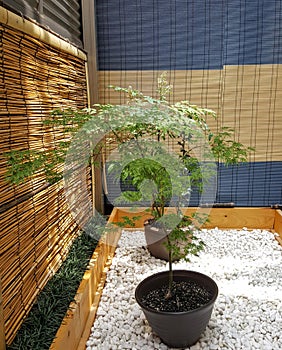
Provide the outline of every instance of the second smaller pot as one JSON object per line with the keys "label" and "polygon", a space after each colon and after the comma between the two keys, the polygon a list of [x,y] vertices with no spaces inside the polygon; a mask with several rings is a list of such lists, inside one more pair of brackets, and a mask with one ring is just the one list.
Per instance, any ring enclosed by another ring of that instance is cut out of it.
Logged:
{"label": "second smaller pot", "polygon": [[[164,243],[166,242],[167,237],[168,233],[162,228],[159,228],[155,226],[148,223],[144,223],[144,229],[145,237],[147,245],[147,248],[151,255],[159,259],[161,259],[167,261],[169,260],[169,254],[167,249]],[[181,258],[177,256],[173,257],[172,261],[176,261],[180,259]]]}

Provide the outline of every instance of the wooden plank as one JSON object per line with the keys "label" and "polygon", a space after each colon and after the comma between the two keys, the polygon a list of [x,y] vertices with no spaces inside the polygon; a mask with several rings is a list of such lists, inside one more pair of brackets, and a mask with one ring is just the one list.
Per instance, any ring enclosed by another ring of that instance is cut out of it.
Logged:
{"label": "wooden plank", "polygon": [[282,238],[279,236],[277,236],[276,239],[281,246],[282,246]]}
{"label": "wooden plank", "polygon": [[[241,228],[246,227],[250,228],[273,229],[274,223],[275,210],[268,208],[247,208],[244,207],[240,208],[186,208],[184,211],[186,215],[190,215],[194,212],[209,214],[209,222],[204,225],[204,227],[209,228],[217,227],[224,228]],[[131,218],[139,215],[143,217],[136,221],[135,226],[137,229],[143,228],[143,224],[145,220],[151,217],[149,213],[145,211],[145,208],[133,208],[120,207],[116,213],[114,218],[114,222],[121,221],[123,216],[127,216]]]}
{"label": "wooden plank", "polygon": [[110,258],[107,262],[98,284],[94,299],[93,300],[93,304],[90,306],[89,313],[83,332],[81,336],[79,344],[77,348],[77,350],[85,350],[85,345],[90,336],[91,328],[93,325],[98,307],[99,305],[100,299],[102,295],[104,286],[106,281],[107,273],[110,267],[111,263],[111,259]]}
{"label": "wooden plank", "polygon": [[1,278],[0,280],[0,350],[4,350],[6,349],[5,342],[5,333],[4,322],[3,305],[2,295]]}
{"label": "wooden plank", "polygon": [[131,219],[134,217],[140,216],[140,219],[136,220],[135,223],[135,228],[142,229],[144,225],[144,221],[151,217],[150,213],[146,212],[146,208],[134,208],[124,207],[120,207],[118,208],[113,208],[116,209],[116,210],[112,218],[113,223],[117,222],[121,222],[123,221],[123,217],[127,217]]}
{"label": "wooden plank", "polygon": [[223,208],[212,208],[210,212],[210,221],[204,227],[210,228],[214,227],[225,228],[237,228],[239,229],[245,227],[252,229],[260,228],[261,229],[272,229],[274,226],[274,220],[275,210],[268,208]]}
{"label": "wooden plank", "polygon": [[81,11],[82,13],[83,35],[84,48],[88,55],[87,60],[87,67],[89,86],[88,84],[89,92],[89,103],[92,107],[94,103],[98,103],[99,99],[98,90],[98,84],[97,61],[97,45],[96,40],[95,5],[92,0],[85,0],[81,3],[82,7]]}
{"label": "wooden plank", "polygon": [[279,234],[279,238],[278,240],[282,246],[281,241],[282,243],[282,211],[280,210],[275,210],[275,216],[274,227],[274,231]]}
{"label": "wooden plank", "polygon": [[[88,99],[89,107],[92,107],[94,104],[99,102],[98,85],[97,60],[96,26],[95,19],[95,3],[91,0],[84,0],[81,4],[82,21],[83,29],[83,36],[84,48],[87,53],[86,71],[87,79],[87,85]],[[93,192],[94,198],[93,203],[95,203],[95,207],[97,211],[103,213],[104,209],[104,204],[102,186],[101,170],[99,166],[95,167],[93,165],[92,170],[93,175],[92,179],[95,190],[93,188]],[[101,162],[100,156],[97,161]]]}

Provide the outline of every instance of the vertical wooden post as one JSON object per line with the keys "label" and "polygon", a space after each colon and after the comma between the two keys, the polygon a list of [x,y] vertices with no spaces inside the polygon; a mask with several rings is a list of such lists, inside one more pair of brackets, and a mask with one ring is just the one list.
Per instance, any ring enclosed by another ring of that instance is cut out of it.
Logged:
{"label": "vertical wooden post", "polygon": [[[82,0],[81,4],[82,8],[82,15],[83,35],[84,49],[87,53],[87,70],[88,92],[89,105],[92,106],[99,101],[98,90],[98,79],[97,64],[96,25],[96,21],[95,2],[92,0]],[[94,181],[95,191],[95,207],[99,212],[103,213],[104,205],[103,200],[101,171],[100,167],[95,167],[94,171],[92,170],[92,180]]]}
{"label": "vertical wooden post", "polygon": [[97,62],[96,37],[96,23],[95,2],[92,0],[82,0],[81,7],[82,5],[82,14],[83,36],[84,49],[87,54],[87,71],[89,84],[89,88],[90,106],[98,102],[98,85]]}
{"label": "vertical wooden post", "polygon": [[5,340],[5,336],[4,319],[3,306],[2,293],[1,278],[0,280],[0,350],[4,350],[6,349]]}

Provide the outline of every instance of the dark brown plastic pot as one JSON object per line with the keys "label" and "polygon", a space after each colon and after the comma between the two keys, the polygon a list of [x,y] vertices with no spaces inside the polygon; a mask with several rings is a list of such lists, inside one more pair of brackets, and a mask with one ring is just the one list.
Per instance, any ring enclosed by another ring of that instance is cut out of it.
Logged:
{"label": "dark brown plastic pot", "polygon": [[[154,225],[146,224],[144,226],[144,230],[147,247],[151,255],[157,258],[168,261],[169,259],[169,254],[167,249],[164,244],[166,241],[167,232],[163,229],[155,227]],[[172,260],[174,261],[179,260],[180,257],[174,257]]]}
{"label": "dark brown plastic pot", "polygon": [[213,279],[201,273],[187,270],[174,270],[174,281],[185,281],[192,280],[208,289],[212,296],[209,302],[201,307],[190,311],[182,312],[168,312],[158,311],[147,307],[142,304],[142,297],[152,290],[156,289],[168,282],[168,271],[161,272],[148,277],[141,282],[137,287],[135,293],[135,297],[137,302],[142,309],[152,330],[159,336],[164,343],[170,347],[177,348],[183,348],[191,346],[196,343],[205,329],[210,319],[214,304],[218,294],[218,288]]}
{"label": "dark brown plastic pot", "polygon": [[168,261],[168,251],[165,246],[164,243],[166,241],[166,237],[167,233],[162,229],[153,226],[145,223],[144,227],[145,239],[146,239],[147,247],[151,255],[157,258],[162,259]]}

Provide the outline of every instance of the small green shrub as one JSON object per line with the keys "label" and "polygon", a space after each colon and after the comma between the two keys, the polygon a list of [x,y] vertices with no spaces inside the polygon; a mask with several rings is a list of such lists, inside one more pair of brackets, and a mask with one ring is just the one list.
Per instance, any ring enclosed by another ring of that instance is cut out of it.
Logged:
{"label": "small green shrub", "polygon": [[75,294],[95,248],[98,242],[83,232],[73,243],[66,259],[58,271],[46,285],[40,294],[17,334],[12,344],[6,350],[44,350],[49,348],[64,317],[68,309],[69,305],[74,299]]}

